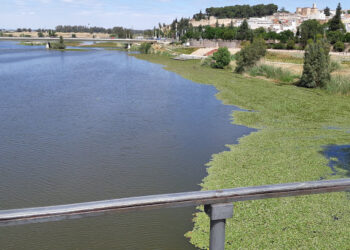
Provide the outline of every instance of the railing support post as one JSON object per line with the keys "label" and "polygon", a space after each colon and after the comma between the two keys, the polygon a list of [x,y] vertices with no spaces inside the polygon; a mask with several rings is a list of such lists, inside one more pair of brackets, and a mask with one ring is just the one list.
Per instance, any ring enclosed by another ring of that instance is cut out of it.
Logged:
{"label": "railing support post", "polygon": [[205,211],[210,218],[210,250],[224,250],[225,248],[225,233],[226,219],[234,217],[233,216],[233,204],[231,203],[226,203],[222,204],[219,204],[205,205]]}

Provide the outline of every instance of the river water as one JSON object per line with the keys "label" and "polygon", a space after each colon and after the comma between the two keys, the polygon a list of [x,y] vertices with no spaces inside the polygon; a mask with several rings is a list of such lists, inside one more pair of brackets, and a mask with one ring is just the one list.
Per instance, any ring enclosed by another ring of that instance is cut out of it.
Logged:
{"label": "river water", "polygon": [[[235,143],[237,139],[251,132],[249,128],[230,124],[230,114],[237,107],[225,106],[215,98],[216,89],[211,86],[197,84],[165,70],[160,66],[128,56],[126,52],[98,50],[83,52],[68,52],[48,51],[41,47],[28,47],[9,42],[0,42],[0,210],[6,209],[65,204],[144,195],[201,190],[199,185],[206,174],[205,164],[209,161],[212,154],[225,150],[225,144]],[[193,249],[183,235],[192,228],[192,218],[195,208],[178,208],[108,215],[82,219],[8,227],[0,227],[0,249]]]}

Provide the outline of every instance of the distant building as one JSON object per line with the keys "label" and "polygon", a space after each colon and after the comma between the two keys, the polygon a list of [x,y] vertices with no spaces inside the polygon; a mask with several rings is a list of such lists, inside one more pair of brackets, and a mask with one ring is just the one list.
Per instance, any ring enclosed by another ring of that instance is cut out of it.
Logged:
{"label": "distant building", "polygon": [[[307,20],[313,19],[318,20],[321,24],[326,22],[335,15],[335,10],[330,10],[330,16],[326,16],[323,10],[319,10],[315,4],[311,7],[297,7],[295,13],[275,13],[274,15],[257,18],[257,17],[247,19],[248,24],[251,29],[256,29],[261,27],[267,30],[277,31],[277,33],[282,32],[286,30],[290,30],[296,32],[298,27],[303,22]],[[236,18],[232,19],[227,18],[225,19],[219,19],[213,16],[212,16],[207,19],[204,19],[197,21],[193,19],[189,21],[193,27],[206,26],[210,26],[214,27],[218,25],[221,26],[223,25],[227,27],[231,25],[237,27],[241,25],[244,19],[240,19]],[[350,32],[350,14],[342,14],[342,20],[344,23],[347,31]],[[346,11],[343,13],[347,13],[347,9]]]}

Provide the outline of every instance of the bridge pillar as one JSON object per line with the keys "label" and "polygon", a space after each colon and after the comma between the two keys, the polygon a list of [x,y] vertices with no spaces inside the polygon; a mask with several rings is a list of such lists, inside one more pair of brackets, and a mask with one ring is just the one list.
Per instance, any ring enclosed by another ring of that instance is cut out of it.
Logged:
{"label": "bridge pillar", "polygon": [[234,217],[233,216],[233,204],[231,203],[227,203],[225,204],[219,204],[205,205],[205,211],[210,218],[210,250],[225,250],[225,233],[226,219]]}

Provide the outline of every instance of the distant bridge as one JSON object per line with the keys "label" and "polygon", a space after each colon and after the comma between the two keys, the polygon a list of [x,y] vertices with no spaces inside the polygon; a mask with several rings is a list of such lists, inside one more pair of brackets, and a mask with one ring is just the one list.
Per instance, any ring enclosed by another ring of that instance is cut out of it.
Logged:
{"label": "distant bridge", "polygon": [[[64,38],[64,41],[71,42],[113,42],[130,44],[135,43],[157,43],[161,42],[160,40],[150,39],[123,39],[115,38],[117,39],[108,38],[110,39],[90,38]],[[30,42],[41,42],[46,43],[59,41],[59,38],[48,37],[44,37],[40,38],[39,37],[35,38],[31,37],[0,37],[0,41],[9,41]]]}

